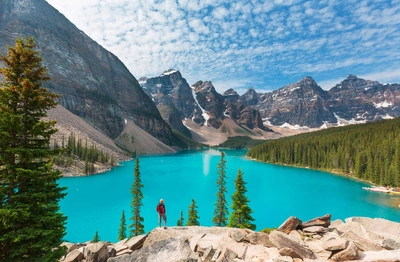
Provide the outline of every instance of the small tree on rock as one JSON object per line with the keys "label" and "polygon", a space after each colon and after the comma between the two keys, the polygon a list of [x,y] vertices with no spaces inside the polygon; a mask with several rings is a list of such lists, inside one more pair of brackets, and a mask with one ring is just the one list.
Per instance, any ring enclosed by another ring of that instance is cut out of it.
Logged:
{"label": "small tree on rock", "polygon": [[183,211],[180,212],[180,217],[178,221],[177,222],[177,226],[183,226],[184,224],[184,222]]}
{"label": "small tree on rock", "polygon": [[96,243],[100,241],[100,239],[99,234],[97,229],[96,231],[92,241],[94,243]]}
{"label": "small tree on rock", "polygon": [[131,189],[132,198],[131,207],[132,211],[132,215],[131,219],[132,223],[129,227],[131,229],[130,232],[130,237],[138,236],[139,235],[144,234],[144,224],[143,226],[144,219],[140,214],[140,209],[143,204],[142,203],[143,196],[142,191],[143,184],[141,182],[140,173],[139,160],[137,157],[134,172],[134,180]]}
{"label": "small tree on rock", "polygon": [[187,226],[199,226],[200,224],[198,220],[199,218],[198,214],[197,209],[196,203],[194,199],[192,199],[192,202],[190,206],[189,205],[188,215]]}
{"label": "small tree on rock", "polygon": [[217,196],[217,200],[215,204],[214,216],[212,220],[215,224],[217,226],[222,226],[220,227],[226,226],[226,224],[228,212],[226,196],[225,195],[227,191],[226,184],[226,160],[224,159],[225,155],[225,154],[222,150],[220,160],[217,167],[218,168],[218,172],[217,172],[219,176],[217,181],[218,191],[216,195]]}
{"label": "small tree on rock", "polygon": [[120,226],[118,232],[118,239],[121,240],[125,239],[126,237],[126,221],[124,211],[123,209],[121,217]]}
{"label": "small tree on rock", "polygon": [[235,191],[232,197],[232,205],[231,207],[232,211],[230,215],[229,220],[228,226],[238,228],[246,228],[251,229],[255,231],[256,225],[250,222],[254,221],[251,215],[252,211],[248,204],[251,201],[247,198],[245,194],[247,191],[246,187],[246,183],[243,179],[243,172],[239,167],[238,171],[237,176],[235,180]]}

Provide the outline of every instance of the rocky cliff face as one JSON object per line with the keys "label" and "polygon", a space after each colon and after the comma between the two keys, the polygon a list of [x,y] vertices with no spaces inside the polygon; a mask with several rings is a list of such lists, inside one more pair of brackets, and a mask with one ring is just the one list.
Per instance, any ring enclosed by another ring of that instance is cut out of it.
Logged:
{"label": "rocky cliff face", "polygon": [[183,125],[182,120],[189,118],[199,124],[203,124],[205,120],[202,115],[202,112],[194,98],[193,91],[187,82],[178,71],[171,69],[156,77],[151,78],[143,77],[138,80],[143,89],[153,101],[157,107],[163,118],[171,127],[190,137],[190,131]]}
{"label": "rocky cliff face", "polygon": [[132,119],[134,123],[165,143],[170,144],[171,129],[161,116],[151,100],[142,90],[138,82],[118,58],[95,42],[77,28],[61,14],[44,0],[0,0],[0,52],[6,55],[6,45],[13,45],[17,37],[33,36],[36,40],[40,54],[44,58],[44,63],[48,69],[51,80],[44,85],[52,91],[61,94],[60,104],[112,138],[116,138],[124,128],[124,119]]}
{"label": "rocky cliff face", "polygon": [[291,125],[307,126],[313,128],[320,127],[326,124],[340,125],[343,121],[352,122],[360,121],[361,122],[378,120],[383,118],[396,117],[400,116],[399,108],[400,90],[400,85],[396,84],[380,84],[379,82],[366,80],[351,75],[328,91],[323,90],[311,77],[305,77],[296,83],[287,85],[279,89],[269,93],[257,93],[254,89],[249,89],[244,95],[240,96],[239,101],[258,110],[261,114],[262,118],[267,120],[273,125],[279,126],[287,123]]}
{"label": "rocky cliff face", "polygon": [[156,77],[149,78],[145,77],[140,78],[139,82],[143,89],[153,100],[160,112],[164,120],[168,122],[170,126],[176,129],[185,135],[190,136],[190,132],[182,123],[185,119],[189,119],[201,126],[206,125],[218,129],[222,126],[225,118],[230,117],[238,124],[252,129],[257,128],[267,130],[263,125],[260,113],[255,109],[245,105],[239,101],[239,96],[232,88],[222,95],[218,93],[210,81],[198,81],[190,87],[179,71],[171,69]]}

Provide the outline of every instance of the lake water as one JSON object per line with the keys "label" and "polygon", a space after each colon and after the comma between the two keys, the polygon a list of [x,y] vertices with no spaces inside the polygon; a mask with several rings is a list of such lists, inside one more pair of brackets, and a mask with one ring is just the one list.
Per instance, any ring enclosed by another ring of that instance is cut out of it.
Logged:
{"label": "lake water", "polygon": [[[400,196],[361,190],[365,183],[324,172],[301,168],[294,168],[257,162],[245,158],[245,150],[225,150],[227,163],[227,182],[229,203],[234,190],[234,182],[239,166],[244,173],[244,179],[247,183],[247,193],[258,230],[277,227],[292,215],[304,221],[330,213],[333,220],[355,216],[378,217],[400,222]],[[211,149],[202,151],[188,151],[171,155],[147,156],[139,157],[144,199],[141,213],[144,218],[145,229],[147,233],[157,226],[157,214],[155,209],[160,198],[164,198],[167,211],[168,226],[175,226],[182,209],[186,223],[188,209],[192,198],[197,202],[200,225],[212,226],[212,219],[217,189],[217,165],[220,159],[220,151]],[[131,200],[130,188],[133,181],[134,161],[127,161],[107,173],[83,177],[60,179],[60,185],[68,187],[68,195],[60,202],[61,210],[68,217],[66,240],[73,242],[84,242],[92,239],[97,229],[101,240],[116,242],[122,210],[124,209],[128,225],[131,214],[130,204]]]}

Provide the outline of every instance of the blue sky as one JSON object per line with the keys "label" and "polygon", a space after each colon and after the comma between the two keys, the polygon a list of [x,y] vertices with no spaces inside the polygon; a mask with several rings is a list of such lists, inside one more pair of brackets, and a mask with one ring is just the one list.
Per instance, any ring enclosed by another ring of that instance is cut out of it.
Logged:
{"label": "blue sky", "polygon": [[400,83],[400,0],[341,0],[304,1],[300,0],[244,0],[238,1],[209,0],[46,0],[61,12],[79,28],[104,47],[120,58],[136,78],[143,76],[156,76],[171,68],[178,69],[191,85],[199,80],[212,82],[220,93],[232,87],[241,94],[251,87],[260,92],[267,92],[297,81],[306,76],[312,76],[322,88],[329,89],[351,74],[367,79],[387,83]]}

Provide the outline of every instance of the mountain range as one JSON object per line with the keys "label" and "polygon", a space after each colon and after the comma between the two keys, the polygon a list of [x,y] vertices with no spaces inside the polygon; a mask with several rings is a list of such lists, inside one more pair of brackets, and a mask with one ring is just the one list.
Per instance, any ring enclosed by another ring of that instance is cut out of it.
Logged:
{"label": "mountain range", "polygon": [[296,127],[305,130],[324,128],[354,123],[368,122],[386,118],[394,118],[400,116],[400,84],[382,84],[375,81],[365,80],[351,75],[327,91],[322,89],[311,77],[306,77],[295,83],[289,84],[271,92],[260,93],[251,88],[241,95],[231,88],[220,95],[210,80],[189,84],[178,70],[170,69],[156,77],[142,77],[137,80],[117,57],[94,41],[44,0],[0,0],[0,53],[6,54],[8,45],[13,45],[17,37],[33,36],[36,40],[37,48],[52,79],[44,84],[51,91],[61,94],[60,105],[71,113],[58,115],[59,125],[63,129],[63,117],[76,117],[109,138],[121,148],[128,152],[144,153],[167,152],[174,151],[171,147],[179,144],[176,131],[199,142],[218,145],[230,136],[245,135],[259,139],[267,139],[279,137],[286,134],[276,131],[278,127]]}

